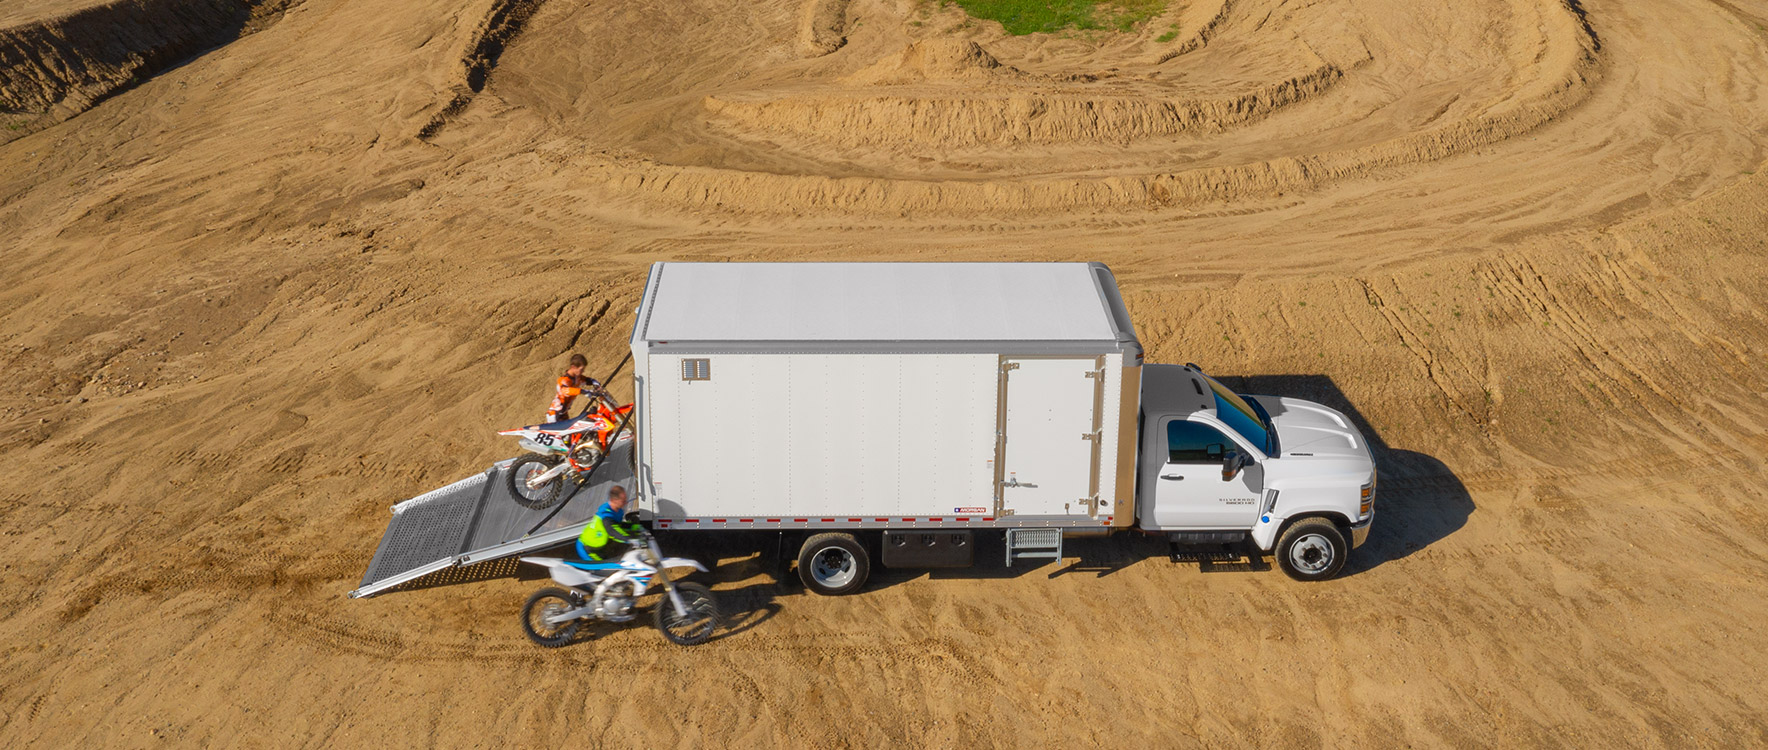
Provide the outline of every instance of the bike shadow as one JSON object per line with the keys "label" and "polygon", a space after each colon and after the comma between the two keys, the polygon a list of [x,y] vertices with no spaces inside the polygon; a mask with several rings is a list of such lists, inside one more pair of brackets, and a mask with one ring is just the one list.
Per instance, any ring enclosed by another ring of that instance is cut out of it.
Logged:
{"label": "bike shadow", "polygon": [[763,553],[759,552],[762,535],[735,532],[724,534],[695,535],[697,539],[693,544],[671,545],[667,536],[661,540],[665,546],[692,552],[687,555],[708,567],[707,573],[696,572],[686,580],[696,580],[711,586],[724,618],[723,625],[711,640],[716,641],[749,632],[777,615],[783,609],[776,599],[792,593],[791,587],[774,574]]}

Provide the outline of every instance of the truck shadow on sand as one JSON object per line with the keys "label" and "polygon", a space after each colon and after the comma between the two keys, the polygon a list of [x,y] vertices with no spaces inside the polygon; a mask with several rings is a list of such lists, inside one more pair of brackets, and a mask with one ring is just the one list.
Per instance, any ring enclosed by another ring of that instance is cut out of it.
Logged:
{"label": "truck shadow on sand", "polygon": [[[1355,575],[1422,550],[1464,527],[1475,506],[1465,486],[1445,464],[1429,454],[1392,448],[1327,375],[1261,375],[1218,378],[1227,386],[1241,393],[1294,397],[1317,402],[1344,413],[1369,442],[1378,471],[1376,519],[1366,543],[1354,551],[1339,577]],[[875,570],[869,589],[879,589],[925,576],[935,579],[1010,579],[1036,572],[1051,578],[1068,575],[1107,576],[1144,561],[1164,562],[1169,554],[1165,538],[1157,533],[1143,535],[1132,532],[1097,538],[1072,538],[1065,541],[1064,559],[1058,564],[1021,563],[1011,567],[1005,565],[1004,541],[994,535],[980,535],[976,541],[976,566],[962,570]],[[1204,573],[1263,572],[1276,567],[1269,555],[1240,562],[1203,562],[1199,567]]]}

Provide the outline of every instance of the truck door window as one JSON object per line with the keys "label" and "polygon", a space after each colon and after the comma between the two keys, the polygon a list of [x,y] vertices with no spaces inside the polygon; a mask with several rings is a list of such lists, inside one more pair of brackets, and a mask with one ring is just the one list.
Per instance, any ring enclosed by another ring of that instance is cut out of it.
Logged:
{"label": "truck door window", "polygon": [[1205,424],[1176,419],[1167,424],[1169,463],[1220,463],[1225,453],[1234,450],[1234,443],[1219,431]]}

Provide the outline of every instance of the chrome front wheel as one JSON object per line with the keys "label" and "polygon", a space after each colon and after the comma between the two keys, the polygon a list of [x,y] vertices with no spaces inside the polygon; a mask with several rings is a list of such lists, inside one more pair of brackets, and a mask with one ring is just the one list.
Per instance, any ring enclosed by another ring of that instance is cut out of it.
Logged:
{"label": "chrome front wheel", "polygon": [[1335,523],[1323,518],[1310,518],[1296,522],[1283,533],[1276,550],[1279,565],[1290,578],[1303,581],[1320,581],[1329,579],[1341,570],[1348,556],[1349,546],[1344,534]]}

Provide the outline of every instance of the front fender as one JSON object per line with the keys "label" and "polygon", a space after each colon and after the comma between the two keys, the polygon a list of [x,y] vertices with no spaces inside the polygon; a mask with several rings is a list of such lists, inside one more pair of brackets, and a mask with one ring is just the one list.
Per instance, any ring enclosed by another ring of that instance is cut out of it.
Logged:
{"label": "front fender", "polygon": [[[1261,551],[1270,552],[1274,547],[1280,533],[1290,520],[1311,517],[1328,517],[1344,525],[1354,523],[1357,517],[1360,498],[1354,490],[1349,493],[1333,493],[1325,497],[1317,495],[1308,498],[1292,499],[1279,492],[1274,507],[1261,515],[1251,530],[1251,539]],[[1342,502],[1339,495],[1349,495]]]}
{"label": "front fender", "polygon": [[690,567],[701,572],[707,572],[708,570],[705,566],[696,560],[687,558],[664,558],[660,567],[663,569],[682,567]]}

